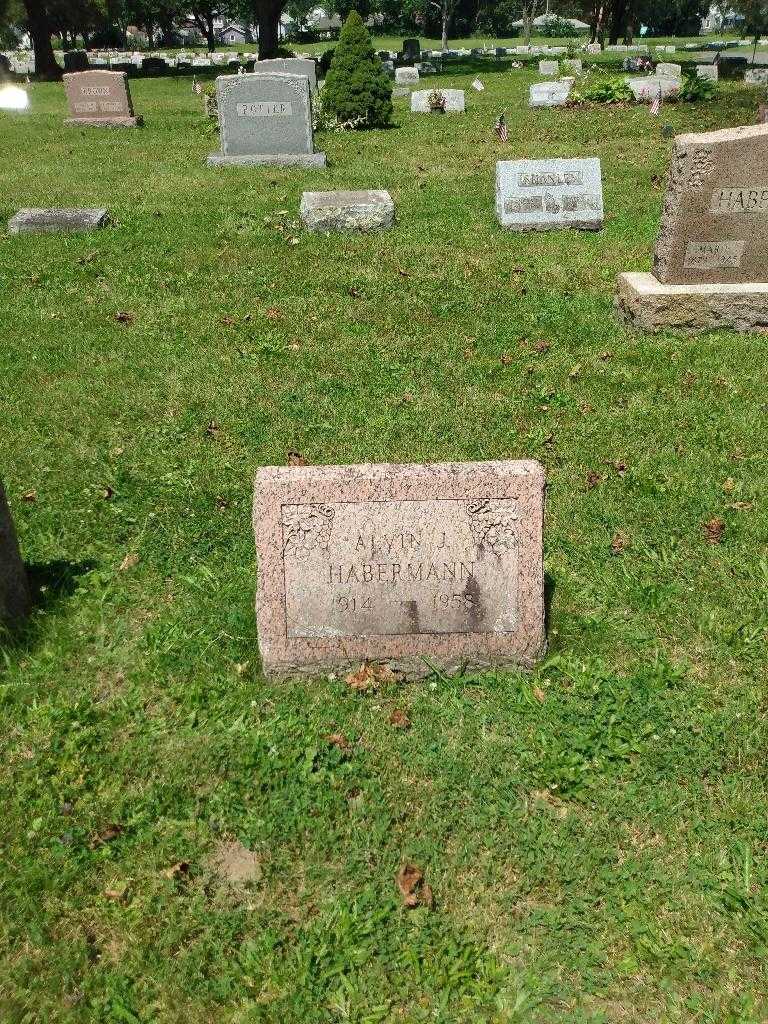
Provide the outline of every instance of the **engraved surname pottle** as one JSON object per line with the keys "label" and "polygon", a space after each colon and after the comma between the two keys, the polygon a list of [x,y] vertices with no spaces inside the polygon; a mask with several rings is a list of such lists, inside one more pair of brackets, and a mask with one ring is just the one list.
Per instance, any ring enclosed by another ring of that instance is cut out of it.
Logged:
{"label": "engraved surname pottle", "polygon": [[514,631],[517,620],[518,590],[518,504],[511,498],[472,501],[464,499],[398,500],[346,502],[317,505],[282,505],[281,516],[284,555],[286,625],[288,638],[463,633],[501,633]]}
{"label": "engraved surname pottle", "polygon": [[255,102],[236,103],[236,109],[237,115],[241,117],[259,117],[292,116],[293,112],[291,102],[287,101],[261,101]]}

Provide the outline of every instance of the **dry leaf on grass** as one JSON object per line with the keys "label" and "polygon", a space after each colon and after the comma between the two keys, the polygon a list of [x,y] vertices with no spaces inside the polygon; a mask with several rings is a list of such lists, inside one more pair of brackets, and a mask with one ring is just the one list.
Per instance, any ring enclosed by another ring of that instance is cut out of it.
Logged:
{"label": "dry leaf on grass", "polygon": [[115,320],[120,323],[125,324],[132,324],[134,320],[134,314],[127,311],[120,311],[115,314]]}
{"label": "dry leaf on grass", "polygon": [[207,435],[213,438],[216,438],[220,432],[220,426],[215,419],[211,419],[208,424],[205,431]]}
{"label": "dry leaf on grass", "polygon": [[306,459],[297,451],[293,450],[289,450],[287,453],[286,458],[287,465],[292,466],[305,466],[308,464]]}
{"label": "dry leaf on grass", "polygon": [[432,908],[434,904],[434,897],[431,887],[424,883],[423,872],[415,865],[407,863],[402,865],[396,876],[396,884],[403,898],[404,906],[410,909],[420,906]]}
{"label": "dry leaf on grass", "polygon": [[707,542],[711,544],[718,544],[722,542],[723,537],[725,530],[725,522],[719,517],[714,517],[707,522],[703,524],[702,528]]}
{"label": "dry leaf on grass", "polygon": [[124,558],[120,564],[119,569],[121,571],[126,571],[136,566],[139,561],[139,555],[136,553],[129,553]]}
{"label": "dry leaf on grass", "polygon": [[611,550],[614,555],[622,554],[630,544],[628,536],[619,530],[614,536],[611,541]]}
{"label": "dry leaf on grass", "polygon": [[282,319],[283,313],[276,307],[271,307],[267,309],[265,314],[267,318],[274,320],[278,320]]}
{"label": "dry leaf on grass", "polygon": [[92,836],[89,842],[90,849],[96,849],[107,844],[117,838],[123,833],[124,829],[122,825],[115,823],[111,823],[103,828]]}
{"label": "dry leaf on grass", "polygon": [[540,354],[544,354],[548,352],[551,347],[550,343],[543,340],[540,340],[533,345],[533,350]]}
{"label": "dry leaf on grass", "polygon": [[628,469],[627,464],[620,460],[615,460],[613,463],[613,467],[617,474],[622,478],[625,476]]}
{"label": "dry leaf on grass", "polygon": [[37,491],[33,489],[24,493],[22,496],[23,501],[31,503],[36,501],[38,496]]}
{"label": "dry leaf on grass", "polygon": [[190,867],[189,862],[184,861],[180,861],[161,871],[162,876],[169,879],[176,879],[187,875]]}
{"label": "dry leaf on grass", "polygon": [[500,361],[503,366],[507,366],[512,364],[514,360],[512,355],[506,352],[501,354]]}
{"label": "dry leaf on grass", "polygon": [[409,729],[411,726],[411,721],[407,714],[402,709],[396,709],[392,711],[389,720],[390,723],[393,727],[405,730]]}
{"label": "dry leaf on grass", "polygon": [[586,486],[588,490],[593,488],[603,481],[603,476],[599,473],[591,469],[586,476]]}
{"label": "dry leaf on grass", "polygon": [[401,675],[395,672],[387,663],[363,662],[359,668],[345,677],[345,681],[350,688],[362,692],[368,692],[373,691],[386,684],[399,682]]}
{"label": "dry leaf on grass", "polygon": [[544,703],[546,699],[546,696],[543,690],[538,686],[534,686],[532,691],[535,698],[539,703]]}
{"label": "dry leaf on grass", "polygon": [[352,745],[343,733],[336,733],[334,734],[330,734],[325,738],[329,744],[336,747],[346,754],[352,750]]}

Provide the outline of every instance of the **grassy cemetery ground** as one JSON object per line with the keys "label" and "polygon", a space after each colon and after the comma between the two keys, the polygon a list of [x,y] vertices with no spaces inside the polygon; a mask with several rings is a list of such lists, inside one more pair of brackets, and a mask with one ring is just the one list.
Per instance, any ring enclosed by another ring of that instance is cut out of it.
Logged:
{"label": "grassy cemetery ground", "polygon": [[[21,641],[0,647],[1,762],[0,1019],[11,1022],[182,1024],[308,1021],[691,1022],[754,1024],[767,1018],[768,899],[765,677],[766,601],[766,337],[631,334],[612,316],[613,279],[620,270],[649,270],[671,142],[662,134],[754,123],[757,94],[727,83],[712,105],[664,106],[657,120],[645,108],[527,109],[531,73],[487,70],[481,95],[459,71],[436,82],[467,89],[467,116],[412,116],[400,97],[392,130],[317,136],[330,170],[207,170],[203,158],[218,147],[187,80],[136,81],[131,88],[144,130],[67,130],[62,87],[32,85],[30,113],[0,118],[4,220],[22,205],[108,206],[116,224],[98,235],[0,237],[2,472],[41,605]],[[550,657],[535,674],[484,674],[357,693],[342,678],[272,684],[260,678],[253,611],[255,568],[249,521],[253,469],[262,464],[284,464],[291,450],[313,463],[538,457],[550,477],[546,526]],[[494,162],[500,157],[601,156],[608,218],[602,234],[511,235],[496,226],[493,203]],[[397,202],[397,228],[377,236],[306,236],[296,225],[302,189],[389,188]],[[394,877],[404,862],[417,864],[434,893],[434,906],[405,910]],[[503,109],[511,127],[506,147],[490,131]],[[411,728],[390,724],[399,710]]]}

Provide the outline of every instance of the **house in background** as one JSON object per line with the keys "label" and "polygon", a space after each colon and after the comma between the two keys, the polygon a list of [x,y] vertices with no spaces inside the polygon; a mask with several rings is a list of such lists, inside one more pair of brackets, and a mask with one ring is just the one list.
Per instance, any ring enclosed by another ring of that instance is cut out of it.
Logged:
{"label": "house in background", "polygon": [[224,24],[221,28],[217,29],[216,34],[218,42],[223,45],[236,45],[254,42],[254,35],[250,28],[240,23],[231,22]]}

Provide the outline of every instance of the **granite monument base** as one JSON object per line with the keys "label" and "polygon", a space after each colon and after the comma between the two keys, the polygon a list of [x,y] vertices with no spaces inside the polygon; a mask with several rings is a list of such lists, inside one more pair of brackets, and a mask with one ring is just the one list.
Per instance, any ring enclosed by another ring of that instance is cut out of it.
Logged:
{"label": "granite monument base", "polygon": [[82,117],[68,118],[64,120],[64,125],[87,127],[121,127],[134,128],[143,126],[143,118],[140,116],[133,116],[129,117],[89,118]]}
{"label": "granite monument base", "polygon": [[651,273],[621,273],[617,280],[616,308],[622,318],[637,327],[652,332],[673,329],[697,332],[719,329],[732,329],[743,332],[768,332],[768,283],[747,283],[663,284]]}
{"label": "granite monument base", "polygon": [[208,167],[227,166],[238,166],[243,167],[264,165],[287,166],[300,166],[316,168],[326,168],[326,155],[322,152],[315,153],[281,154],[254,154],[229,156],[218,153],[209,154],[207,161]]}

